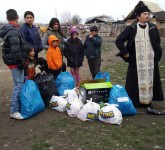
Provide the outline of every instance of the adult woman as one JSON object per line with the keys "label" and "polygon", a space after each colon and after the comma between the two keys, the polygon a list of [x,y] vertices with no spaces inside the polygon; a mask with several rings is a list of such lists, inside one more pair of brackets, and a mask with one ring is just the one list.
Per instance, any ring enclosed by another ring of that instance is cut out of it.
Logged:
{"label": "adult woman", "polygon": [[62,52],[63,52],[64,48],[63,44],[64,46],[64,39],[63,41],[64,37],[64,36],[62,32],[59,20],[56,18],[52,18],[49,23],[49,25],[46,33],[44,39],[44,48],[47,49],[48,49],[49,45],[48,44],[48,38],[50,35],[54,35],[55,36],[59,39],[60,43],[59,47]]}

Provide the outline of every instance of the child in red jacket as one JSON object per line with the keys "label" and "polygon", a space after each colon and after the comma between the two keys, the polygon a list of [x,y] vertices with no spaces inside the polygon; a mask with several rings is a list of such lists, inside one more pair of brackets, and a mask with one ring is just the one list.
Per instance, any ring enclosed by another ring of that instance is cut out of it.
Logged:
{"label": "child in red jacket", "polygon": [[24,69],[25,76],[25,80],[33,80],[35,76],[35,67],[36,63],[35,54],[34,48],[29,45],[27,47],[26,45],[27,58],[25,64],[25,71]]}

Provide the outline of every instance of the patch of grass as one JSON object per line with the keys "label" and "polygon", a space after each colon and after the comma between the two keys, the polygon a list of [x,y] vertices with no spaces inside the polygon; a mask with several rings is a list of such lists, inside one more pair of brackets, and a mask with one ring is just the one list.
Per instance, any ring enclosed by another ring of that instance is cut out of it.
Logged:
{"label": "patch of grass", "polygon": [[103,71],[108,71],[110,74],[111,82],[114,84],[120,84],[124,85],[125,83],[127,68],[127,64],[125,63],[118,63],[112,62],[114,63],[108,64],[109,65],[103,67]]}
{"label": "patch of grass", "polygon": [[64,117],[57,118],[53,120],[52,120],[50,124],[53,126],[58,128],[59,127],[65,128],[68,127],[69,124],[71,120],[66,116]]}
{"label": "patch of grass", "polygon": [[107,44],[107,41],[103,41],[102,48],[101,46],[101,51],[105,52],[109,51],[113,51],[114,43],[111,41],[110,40]]}
{"label": "patch of grass", "polygon": [[109,51],[109,49],[104,43],[102,46],[102,51],[105,51],[103,52]]}
{"label": "patch of grass", "polygon": [[46,141],[42,139],[35,139],[35,141],[33,143],[31,148],[33,149],[31,150],[49,150],[50,146],[51,148],[51,143],[50,145],[49,141]]}
{"label": "patch of grass", "polygon": [[160,70],[160,74],[161,80],[162,78],[165,85],[165,59],[164,61],[165,58],[162,58],[159,64]]}
{"label": "patch of grass", "polygon": [[[103,67],[102,71],[108,71],[110,73],[111,81],[114,84],[120,84],[125,85],[126,76],[127,72],[128,64],[126,63],[118,63],[114,62],[112,63],[107,65]],[[164,58],[165,60],[164,55],[159,63],[160,75],[160,76],[162,80],[162,83],[165,84],[165,62]]]}
{"label": "patch of grass", "polygon": [[[125,117],[124,116],[122,126],[105,124],[97,121],[89,122],[82,122],[75,118],[70,118],[64,115],[56,118],[54,119],[48,124],[47,129],[42,131],[40,137],[35,137],[34,142],[32,146],[32,150],[46,150],[52,147],[56,149],[76,149],[80,148],[83,150],[98,150],[102,149],[107,150],[111,149],[116,150],[134,150],[138,149],[147,150],[154,149],[153,146],[158,146],[163,149],[165,146],[164,142],[165,140],[165,122],[163,117],[146,117],[146,120],[142,121],[141,118],[143,118],[145,114],[138,114],[137,116],[131,117]],[[152,121],[156,123],[155,125],[152,125]],[[67,124],[65,126],[62,124]]]}

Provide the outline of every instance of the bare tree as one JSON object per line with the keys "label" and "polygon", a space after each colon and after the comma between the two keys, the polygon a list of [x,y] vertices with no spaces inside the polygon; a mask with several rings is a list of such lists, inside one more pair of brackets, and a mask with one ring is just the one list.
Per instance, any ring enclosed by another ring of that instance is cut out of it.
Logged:
{"label": "bare tree", "polygon": [[71,12],[65,11],[61,14],[61,22],[67,24],[71,24],[72,22],[72,17],[70,13]]}
{"label": "bare tree", "polygon": [[82,19],[79,15],[73,15],[72,18],[72,23],[73,25],[77,25],[81,23]]}

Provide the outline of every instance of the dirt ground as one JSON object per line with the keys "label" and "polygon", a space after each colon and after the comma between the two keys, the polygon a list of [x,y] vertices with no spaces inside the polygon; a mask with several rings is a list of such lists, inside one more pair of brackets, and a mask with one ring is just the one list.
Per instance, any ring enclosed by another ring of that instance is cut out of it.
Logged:
{"label": "dirt ground", "polygon": [[[74,142],[75,138],[71,137],[73,145],[70,144],[69,136],[66,135],[61,138],[61,134],[65,134],[66,131],[62,130],[63,124],[61,126],[59,123],[60,121],[53,124],[53,120],[57,118],[60,119],[60,117],[66,119],[68,124],[73,125],[77,123],[79,127],[80,124],[84,124],[81,128],[77,128],[77,132],[82,132],[82,136],[84,131],[89,131],[89,138],[91,133],[96,131],[90,128],[91,124],[79,123],[75,121],[77,119],[68,118],[65,113],[60,113],[47,109],[39,114],[30,119],[22,121],[13,120],[9,118],[10,100],[11,95],[12,91],[12,81],[11,74],[9,70],[3,63],[0,58],[0,150],[36,150],[47,149],[51,150],[60,149],[73,149],[71,150],[93,149],[92,146],[88,148],[83,145],[88,145],[88,142]],[[139,123],[136,127],[138,129],[144,124],[148,125],[153,126],[158,123],[162,124],[162,127],[165,126],[165,120],[164,116],[157,116],[147,115],[144,109],[140,109],[139,112],[141,116],[133,119],[129,117],[129,121],[125,117],[124,125],[129,122],[131,124],[131,120],[133,120],[134,124]],[[119,58],[115,57],[116,49],[114,45],[114,39],[106,40],[106,44],[104,48],[103,56],[102,67],[103,68],[109,64],[114,63],[118,64],[122,63]],[[83,66],[81,69],[81,79],[90,79],[91,77],[86,60],[85,61]],[[147,143],[152,146],[150,149],[165,149],[165,144],[159,143],[159,142],[152,145],[152,142],[148,141]],[[116,144],[116,149],[137,149],[132,147],[127,147],[123,148]],[[105,148],[100,146],[96,146],[95,149],[106,149],[106,144]],[[108,132],[110,136],[112,134],[107,131],[108,126],[106,126],[106,131],[100,131],[104,133]],[[100,130],[101,126],[105,126],[101,124],[99,127],[95,124],[91,125],[96,125],[97,130]],[[50,123],[56,126],[56,129],[50,127]],[[165,82],[163,82],[164,93],[165,95]],[[43,52],[39,55],[43,56],[46,54]],[[160,105],[165,106],[164,101]],[[49,140],[54,138],[54,141]],[[124,133],[130,132],[129,130]],[[40,144],[44,142],[44,145]],[[165,131],[163,127],[163,132]],[[71,134],[74,136],[74,133]],[[97,135],[94,136],[97,138]],[[89,129],[85,129],[89,127]],[[161,136],[165,139],[165,137]],[[48,137],[48,141],[46,140]],[[38,142],[40,145],[38,146]]]}

